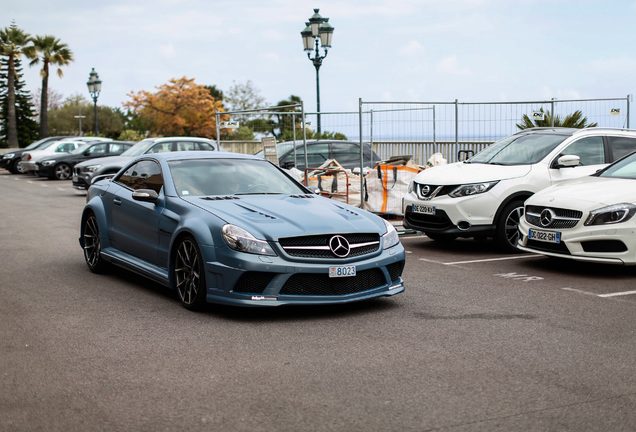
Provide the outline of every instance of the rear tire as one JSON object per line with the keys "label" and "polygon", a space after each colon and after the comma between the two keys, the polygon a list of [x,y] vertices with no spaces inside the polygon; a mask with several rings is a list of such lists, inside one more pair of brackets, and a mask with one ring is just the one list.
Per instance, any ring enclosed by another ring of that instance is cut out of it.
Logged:
{"label": "rear tire", "polygon": [[520,200],[515,200],[506,205],[500,215],[496,223],[496,232],[495,239],[497,244],[503,252],[510,253],[517,253],[521,252],[517,248],[517,242],[519,238],[519,224],[524,212],[524,201]]}

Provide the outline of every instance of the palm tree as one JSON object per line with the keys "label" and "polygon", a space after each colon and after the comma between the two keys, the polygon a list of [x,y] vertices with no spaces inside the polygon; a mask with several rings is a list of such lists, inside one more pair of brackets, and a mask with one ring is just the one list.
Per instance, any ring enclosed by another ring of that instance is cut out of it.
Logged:
{"label": "palm tree", "polygon": [[72,52],[69,48],[67,44],[63,43],[57,38],[48,34],[44,36],[36,36],[31,39],[32,45],[29,49],[29,53],[33,55],[33,59],[30,63],[30,67],[42,61],[42,68],[40,73],[42,78],[41,105],[40,110],[40,138],[44,138],[48,136],[48,91],[49,65],[58,65],[57,74],[60,78],[64,75],[60,66],[66,66],[74,61]]}
{"label": "palm tree", "polygon": [[[598,123],[588,123],[588,119],[583,116],[582,111],[578,110],[562,119],[558,114],[554,118],[554,123],[552,123],[552,115],[550,111],[545,112],[544,120],[533,120],[525,113],[522,118],[523,122],[516,125],[520,130],[537,127],[564,127],[577,128],[596,127]],[[539,112],[544,113],[543,107]]]}
{"label": "palm tree", "polygon": [[17,128],[15,102],[15,80],[16,76],[15,63],[15,59],[18,58],[23,54],[31,59],[27,46],[30,40],[30,35],[17,27],[14,21],[11,26],[0,30],[0,56],[8,57],[8,87],[7,100],[8,104],[7,115],[7,139],[9,148],[17,148],[19,145],[17,134]]}

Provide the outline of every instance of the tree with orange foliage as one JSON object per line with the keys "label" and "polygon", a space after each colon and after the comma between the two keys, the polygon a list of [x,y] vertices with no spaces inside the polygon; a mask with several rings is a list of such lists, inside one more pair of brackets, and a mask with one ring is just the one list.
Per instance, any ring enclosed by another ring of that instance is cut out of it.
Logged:
{"label": "tree with orange foliage", "polygon": [[202,85],[195,84],[194,79],[182,78],[170,79],[168,83],[157,87],[157,93],[151,93],[146,91],[132,92],[127,95],[132,99],[122,104],[134,113],[154,126],[154,133],[164,136],[193,136],[211,138],[216,138],[216,126],[215,111],[224,112],[222,101],[214,99],[209,90]]}

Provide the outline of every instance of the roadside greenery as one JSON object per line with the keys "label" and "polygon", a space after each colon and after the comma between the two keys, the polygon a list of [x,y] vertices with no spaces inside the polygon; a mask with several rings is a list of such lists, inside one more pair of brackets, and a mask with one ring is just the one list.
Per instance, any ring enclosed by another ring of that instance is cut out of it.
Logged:
{"label": "roadside greenery", "polygon": [[553,121],[552,113],[549,111],[544,111],[542,107],[539,112],[544,113],[544,120],[537,119],[533,121],[527,114],[524,114],[522,118],[522,123],[517,124],[517,126],[520,130],[537,127],[564,127],[577,128],[596,127],[598,123],[589,123],[588,119],[584,117],[582,112],[578,110],[573,113],[562,118],[558,115],[555,116]]}

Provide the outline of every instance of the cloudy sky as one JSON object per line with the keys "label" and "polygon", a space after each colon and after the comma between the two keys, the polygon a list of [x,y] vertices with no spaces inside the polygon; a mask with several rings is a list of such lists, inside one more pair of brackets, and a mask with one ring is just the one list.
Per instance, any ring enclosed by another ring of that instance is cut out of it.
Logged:
{"label": "cloudy sky", "polygon": [[[175,77],[194,78],[198,84],[215,85],[226,92],[233,83],[251,82],[271,106],[293,94],[302,97],[307,112],[315,111],[315,69],[303,51],[300,33],[315,7],[335,27],[333,45],[320,71],[321,111],[357,111],[359,97],[366,101],[428,102],[461,100],[466,102],[590,98],[621,98],[636,92],[636,1],[563,0],[541,1],[495,0],[232,0],[111,0],[90,2],[74,0],[3,0],[0,27],[10,26],[11,22],[32,35],[53,34],[71,47],[76,61],[63,69],[64,78],[52,77],[49,86],[66,97],[78,93],[88,98],[86,83],[91,68],[95,68],[104,84],[98,103],[116,108],[129,99],[130,91],[151,90]],[[30,91],[41,87],[37,68],[25,68],[25,80]]]}

